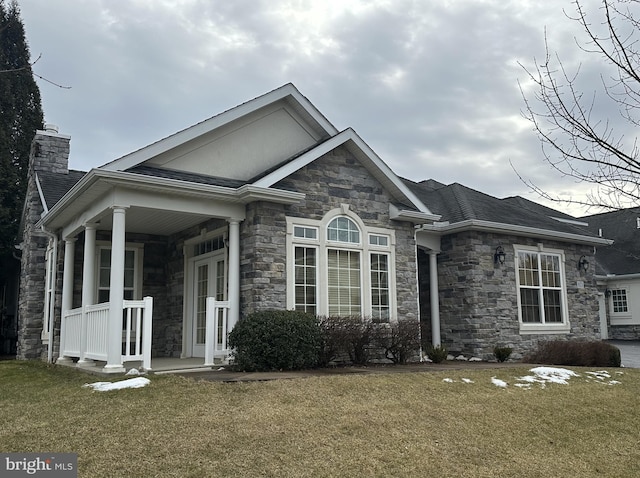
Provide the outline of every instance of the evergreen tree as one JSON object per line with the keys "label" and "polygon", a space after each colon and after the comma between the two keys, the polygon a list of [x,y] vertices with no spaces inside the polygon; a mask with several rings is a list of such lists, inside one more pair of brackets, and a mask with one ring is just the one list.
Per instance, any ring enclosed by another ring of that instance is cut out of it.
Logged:
{"label": "evergreen tree", "polygon": [[10,270],[9,261],[13,261],[14,245],[18,239],[20,222],[26,187],[30,145],[36,130],[43,128],[43,115],[39,90],[32,73],[28,46],[17,2],[13,0],[7,4],[4,0],[0,0],[0,284],[4,281],[3,272]]}

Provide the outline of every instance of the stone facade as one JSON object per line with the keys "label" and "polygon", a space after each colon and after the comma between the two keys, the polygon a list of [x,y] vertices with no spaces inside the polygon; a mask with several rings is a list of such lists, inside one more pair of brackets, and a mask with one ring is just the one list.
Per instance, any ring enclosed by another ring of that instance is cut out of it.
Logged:
{"label": "stone facade", "polygon": [[46,356],[46,350],[42,342],[45,294],[45,255],[50,239],[44,232],[36,229],[35,225],[44,211],[36,184],[36,174],[41,171],[68,175],[69,137],[52,132],[38,131],[33,140],[30,153],[26,195],[23,218],[21,270],[18,307],[18,332],[17,355],[18,359],[30,359]]}
{"label": "stone facade", "polygon": [[640,325],[613,325],[609,324],[608,337],[611,340],[628,340],[637,341],[640,336]]}
{"label": "stone facade", "polygon": [[[597,291],[592,267],[587,273],[577,270],[578,259],[583,255],[594,265],[593,247],[544,240],[474,231],[469,231],[441,237],[442,252],[438,256],[438,273],[442,343],[454,354],[460,353],[489,359],[496,345],[514,347],[514,359],[535,348],[539,341],[575,338],[600,339]],[[515,263],[512,245],[536,246],[540,243],[547,249],[562,249],[565,255],[565,280],[571,329],[569,334],[521,334],[518,316]],[[421,317],[424,335],[430,338],[429,280],[428,255],[421,251],[419,258],[420,269]],[[494,264],[494,250],[500,244],[507,254],[505,264],[501,265]]]}

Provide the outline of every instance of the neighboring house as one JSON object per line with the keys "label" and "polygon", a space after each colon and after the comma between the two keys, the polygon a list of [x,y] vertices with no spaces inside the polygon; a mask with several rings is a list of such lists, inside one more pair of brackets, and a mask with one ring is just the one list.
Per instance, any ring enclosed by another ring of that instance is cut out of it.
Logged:
{"label": "neighboring house", "polygon": [[601,337],[594,269],[577,265],[594,264],[593,248],[610,242],[588,231],[575,219],[531,203],[519,197],[500,200],[456,184],[446,186],[434,181],[417,183],[399,178],[351,128],[339,132],[293,85],[289,84],[86,173],[68,170],[69,138],[54,130],[37,132],[33,145],[25,210],[19,314],[18,358],[42,357],[84,367],[101,366],[104,372],[122,372],[128,361],[152,368],[151,357],[201,357],[206,366],[227,357],[226,334],[242,316],[260,309],[298,309],[325,316],[359,315],[380,322],[423,320],[426,342],[445,344],[451,351],[488,358],[495,345],[511,345],[519,354],[550,338]]}
{"label": "neighboring house", "polygon": [[620,340],[640,340],[640,208],[631,208],[612,212],[592,215],[580,219],[589,223],[589,228],[593,233],[613,239],[613,245],[605,248],[598,248],[596,254],[596,279],[601,292],[601,312],[608,322],[608,338]]}

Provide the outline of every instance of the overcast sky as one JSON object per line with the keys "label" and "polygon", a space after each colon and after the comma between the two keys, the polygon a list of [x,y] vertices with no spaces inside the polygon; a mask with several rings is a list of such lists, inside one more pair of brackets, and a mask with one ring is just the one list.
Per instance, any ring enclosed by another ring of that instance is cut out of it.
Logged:
{"label": "overcast sky", "polygon": [[[62,89],[38,79],[46,122],[58,125],[61,133],[71,135],[70,167],[87,171],[291,81],[339,130],[352,126],[397,174],[417,181],[430,178],[446,183],[457,182],[497,197],[520,195],[532,200],[539,200],[518,178],[510,163],[525,177],[553,193],[577,197],[588,187],[558,177],[541,159],[540,144],[529,123],[520,116],[524,105],[517,81],[526,83],[527,75],[517,62],[530,65],[544,57],[544,31],[546,27],[551,49],[558,50],[568,68],[583,63],[587,88],[597,88],[599,59],[579,52],[572,37],[582,34],[577,26],[562,13],[574,11],[569,0],[374,0],[19,0],[32,57],[42,54],[33,71],[71,89]],[[590,13],[599,14],[597,0],[586,0]],[[578,213],[562,205],[558,209]]]}

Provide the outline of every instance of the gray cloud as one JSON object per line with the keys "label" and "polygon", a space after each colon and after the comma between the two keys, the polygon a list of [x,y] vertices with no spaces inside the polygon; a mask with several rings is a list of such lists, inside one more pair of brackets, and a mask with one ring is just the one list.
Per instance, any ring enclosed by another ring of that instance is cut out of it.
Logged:
{"label": "gray cloud", "polygon": [[417,180],[432,178],[445,182],[458,182],[497,196],[529,193],[510,167],[510,160],[522,175],[555,192],[576,191],[576,185],[554,176],[542,162],[539,142],[520,114],[523,104],[517,81],[527,79],[518,62],[531,66],[544,55],[544,27],[570,67],[582,60],[585,85],[598,81],[599,61],[583,57],[571,43],[577,27],[561,13],[570,3],[523,1],[357,1],[248,1],[168,0],[149,2],[78,1],[34,2],[24,0],[21,7],[32,55],[44,54],[35,71],[49,79],[73,87],[65,91],[39,81],[47,121],[58,124],[62,132],[72,135],[72,168],[93,168],[288,82],[293,82],[340,130],[351,125],[398,174]]}

